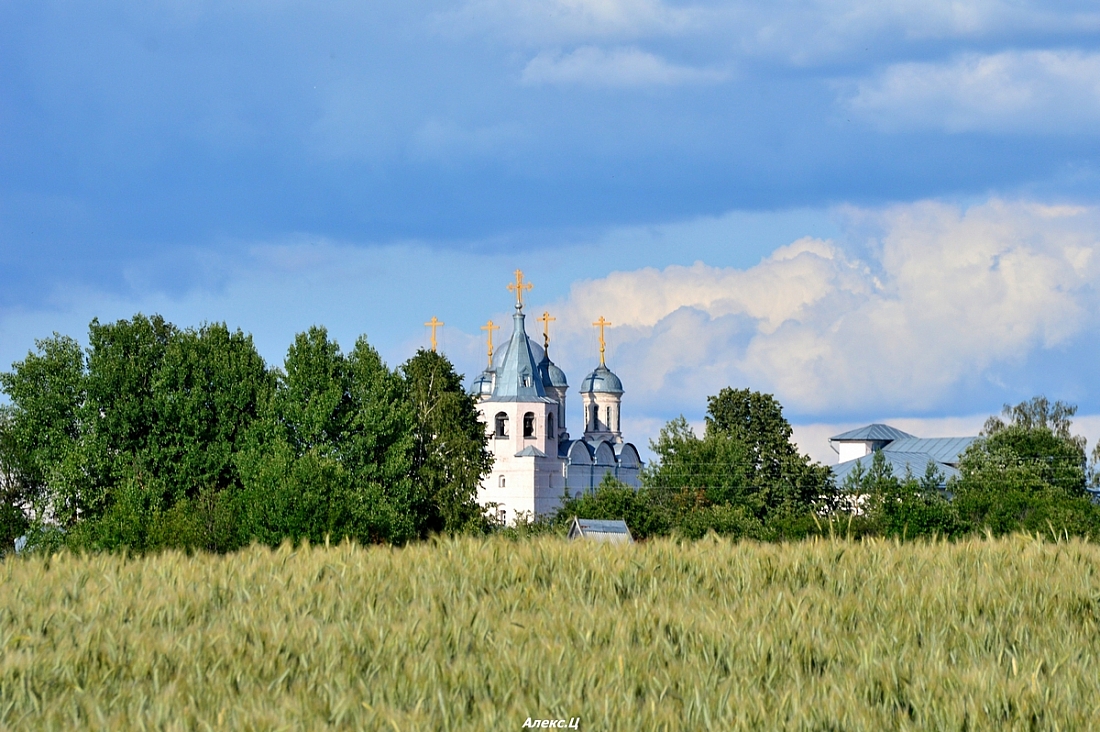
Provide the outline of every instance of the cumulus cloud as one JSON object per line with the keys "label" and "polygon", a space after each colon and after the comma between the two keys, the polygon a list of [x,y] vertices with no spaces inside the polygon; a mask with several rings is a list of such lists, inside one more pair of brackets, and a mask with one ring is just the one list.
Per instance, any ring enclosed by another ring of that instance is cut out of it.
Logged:
{"label": "cumulus cloud", "polygon": [[847,103],[852,113],[879,127],[887,129],[934,129],[952,132],[981,131],[1010,132],[1057,132],[1092,131],[1100,120],[1100,54],[1071,51],[1029,51],[962,56],[945,63],[907,63],[892,65],[873,77],[860,81]]}
{"label": "cumulus cloud", "polygon": [[633,87],[655,85],[675,85],[699,83],[717,83],[726,79],[726,74],[716,70],[694,68],[672,64],[658,56],[635,48],[619,48],[608,50],[586,45],[567,54],[556,51],[540,53],[528,63],[522,74],[521,82],[528,85],[549,84],[562,84],[607,87]]}
{"label": "cumulus cloud", "polygon": [[612,355],[616,366],[638,394],[660,394],[663,402],[702,403],[704,396],[727,384],[748,384],[774,391],[783,403],[804,414],[872,409],[921,410],[941,407],[945,398],[968,381],[980,380],[995,365],[1020,361],[1035,351],[1065,343],[1086,325],[1100,266],[1100,210],[997,200],[963,209],[943,203],[925,202],[872,211],[849,210],[853,220],[881,231],[867,255],[860,258],[833,242],[813,239],[796,240],[749,269],[717,268],[702,264],[623,272],[576,284],[559,315],[564,339],[589,331],[588,322],[601,313],[614,323]]}

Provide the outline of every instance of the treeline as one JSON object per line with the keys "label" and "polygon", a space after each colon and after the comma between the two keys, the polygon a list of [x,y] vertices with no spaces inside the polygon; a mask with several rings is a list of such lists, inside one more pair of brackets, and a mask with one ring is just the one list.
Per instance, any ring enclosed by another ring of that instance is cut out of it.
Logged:
{"label": "treeline", "polygon": [[12,548],[19,536],[42,548],[154,550],[169,547],[227,552],[254,542],[276,544],[289,540],[400,544],[439,533],[561,533],[571,517],[625,519],[636,537],[721,535],[771,541],[827,534],[910,538],[1015,532],[1100,537],[1100,510],[1092,499],[1084,439],[1071,433],[1075,407],[1037,397],[992,417],[961,460],[960,474],[946,481],[937,473],[894,475],[880,452],[868,470],[853,472],[837,487],[830,470],[798,452],[780,404],[770,394],[727,388],[709,399],[704,434],[697,437],[682,416],[661,429],[639,491],[607,479],[592,493],[567,498],[558,514],[508,528],[495,525],[476,500],[479,483],[492,466],[484,428],[458,374],[445,356],[422,350],[392,371],[363,337],[345,354],[321,327],[297,335],[280,368],[266,365],[248,336],[219,324],[181,329],[156,316],[90,323],[88,348],[55,333],[0,378],[11,405],[0,409],[0,554]]}
{"label": "treeline", "polygon": [[55,334],[0,377],[0,386],[12,403],[0,413],[0,543],[10,548],[17,537],[28,536],[32,544],[142,551],[168,546],[228,551],[256,541],[275,544],[285,539],[400,543],[437,533],[486,529],[475,491],[490,463],[484,431],[458,374],[443,356],[423,350],[392,371],[363,337],[345,354],[321,327],[297,335],[281,368],[268,368],[249,336],[220,324],[181,329],[158,317],[139,316],[108,324],[92,321],[86,351],[73,339]]}
{"label": "treeline", "polygon": [[518,532],[562,531],[572,515],[596,519],[625,518],[634,535],[641,538],[673,534],[696,539],[711,531],[721,535],[770,541],[799,539],[815,535],[958,538],[976,534],[1040,533],[1052,538],[1074,536],[1100,539],[1100,508],[1089,488],[1098,476],[1089,473],[1084,438],[1071,433],[1076,407],[1040,397],[1004,409],[1002,416],[988,419],[979,437],[960,458],[959,475],[948,480],[931,464],[923,475],[896,475],[880,451],[874,455],[870,469],[852,471],[841,486],[833,486],[828,469],[800,456],[790,440],[791,427],[782,416],[780,405],[770,396],[746,390],[725,389],[710,401],[704,436],[696,437],[682,418],[669,423],[653,446],[658,458],[644,473],[643,488],[637,491],[608,479],[593,493],[568,502],[557,516],[518,528]]}

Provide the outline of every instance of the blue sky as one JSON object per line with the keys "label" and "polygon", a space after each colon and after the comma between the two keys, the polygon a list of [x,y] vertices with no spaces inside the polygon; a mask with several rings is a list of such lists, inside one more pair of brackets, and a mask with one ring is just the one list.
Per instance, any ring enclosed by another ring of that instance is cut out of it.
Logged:
{"label": "blue sky", "polygon": [[1100,437],[1095,371],[1100,331],[1100,13],[1092,3],[825,0],[769,3],[636,0],[475,0],[447,2],[102,2],[84,6],[38,0],[0,3],[0,367],[5,368],[53,330],[83,338],[88,322],[158,311],[181,326],[219,320],[253,333],[264,357],[278,364],[295,332],[322,323],[346,346],[362,332],[395,364],[428,342],[424,321],[439,316],[445,350],[469,377],[481,367],[481,323],[507,318],[509,273],[521,266],[535,284],[531,309],[558,314],[552,352],[576,385],[597,358],[590,322],[601,314],[611,320],[609,362],[625,380],[628,437],[643,445],[670,416],[701,420],[707,395],[728,384],[777,394],[810,453],[828,460],[824,436],[847,425],[883,419],[926,435],[974,429],[1002,404],[1042,393],[1080,405],[1082,430]]}

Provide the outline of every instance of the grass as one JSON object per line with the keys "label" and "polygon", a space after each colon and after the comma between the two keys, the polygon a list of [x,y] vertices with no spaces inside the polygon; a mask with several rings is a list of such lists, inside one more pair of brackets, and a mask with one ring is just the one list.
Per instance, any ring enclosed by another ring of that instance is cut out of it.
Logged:
{"label": "grass", "polygon": [[1100,721],[1100,547],[1080,542],[1052,543],[1025,537],[951,544],[821,541],[776,546],[709,540],[688,544],[660,541],[620,548],[567,542],[547,537],[523,542],[468,539],[390,548],[333,547],[253,549],[226,556],[167,553],[140,559],[103,554],[9,559],[0,564],[0,727],[57,729],[272,730],[276,729],[521,730],[527,718],[578,718],[587,730],[774,729],[827,730],[1088,729]]}

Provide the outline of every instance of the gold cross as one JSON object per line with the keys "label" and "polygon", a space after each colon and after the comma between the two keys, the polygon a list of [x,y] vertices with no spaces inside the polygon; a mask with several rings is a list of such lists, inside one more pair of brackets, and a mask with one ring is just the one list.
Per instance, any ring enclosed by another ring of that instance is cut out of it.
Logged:
{"label": "gold cross", "polygon": [[541,318],[535,319],[539,322],[543,323],[544,327],[544,349],[548,349],[550,340],[549,337],[549,323],[557,320],[555,318],[550,316],[548,311],[545,310]]}
{"label": "gold cross", "polygon": [[600,365],[605,366],[605,341],[604,328],[613,324],[608,321],[606,321],[602,315],[601,315],[598,321],[595,322],[591,325],[598,327],[600,332],[599,338],[600,346]]}
{"label": "gold cross", "polygon": [[491,318],[486,325],[480,327],[480,329],[488,331],[488,353],[489,367],[492,368],[492,360],[494,352],[493,341],[493,330],[500,330],[500,326],[494,324]]}
{"label": "gold cross", "polygon": [[444,322],[438,320],[436,316],[433,316],[431,321],[424,323],[425,326],[431,327],[432,331],[431,336],[431,348],[434,353],[437,349],[437,343],[436,332],[437,328],[444,325]]}
{"label": "gold cross", "polygon": [[533,284],[529,282],[523,282],[523,274],[521,270],[517,269],[514,273],[516,278],[516,283],[507,285],[507,289],[516,293],[517,302],[516,306],[518,310],[522,310],[523,304],[523,290],[529,291],[533,288]]}

